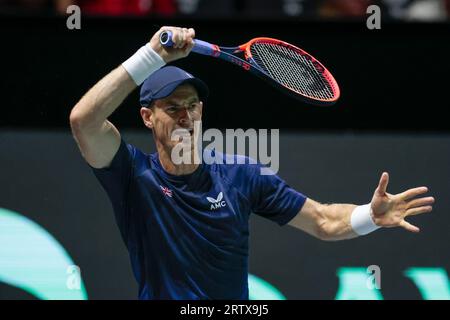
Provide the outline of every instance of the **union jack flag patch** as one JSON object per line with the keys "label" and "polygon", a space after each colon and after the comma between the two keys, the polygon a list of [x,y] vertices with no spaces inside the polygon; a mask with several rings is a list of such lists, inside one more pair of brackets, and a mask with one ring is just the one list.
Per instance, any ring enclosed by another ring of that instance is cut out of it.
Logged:
{"label": "union jack flag patch", "polygon": [[164,187],[160,185],[160,187],[162,191],[166,196],[171,197],[172,197],[172,190],[166,187]]}

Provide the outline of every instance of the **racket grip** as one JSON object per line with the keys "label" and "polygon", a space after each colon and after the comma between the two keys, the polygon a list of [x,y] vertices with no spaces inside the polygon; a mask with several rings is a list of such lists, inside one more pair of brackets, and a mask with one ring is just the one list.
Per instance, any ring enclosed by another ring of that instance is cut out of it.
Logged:
{"label": "racket grip", "polygon": [[[196,39],[198,40],[194,40],[194,46],[192,50],[192,51],[197,53],[199,54],[211,56],[217,56],[220,51],[217,46],[214,45],[204,41],[200,40]],[[160,35],[160,44],[166,47],[173,47],[174,44],[172,40],[172,32],[170,31],[163,31]]]}
{"label": "racket grip", "polygon": [[161,45],[165,46],[166,47],[173,47],[174,44],[172,40],[172,32],[170,31],[163,31],[160,35],[160,41]]}

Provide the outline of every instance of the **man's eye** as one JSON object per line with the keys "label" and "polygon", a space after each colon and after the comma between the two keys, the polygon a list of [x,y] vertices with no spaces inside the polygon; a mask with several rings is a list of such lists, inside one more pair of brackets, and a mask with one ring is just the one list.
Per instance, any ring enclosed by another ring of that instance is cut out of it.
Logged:
{"label": "man's eye", "polygon": [[176,107],[170,107],[165,110],[171,113],[177,112],[176,111]]}
{"label": "man's eye", "polygon": [[200,102],[193,102],[190,106],[191,109],[194,109],[199,107],[200,106]]}

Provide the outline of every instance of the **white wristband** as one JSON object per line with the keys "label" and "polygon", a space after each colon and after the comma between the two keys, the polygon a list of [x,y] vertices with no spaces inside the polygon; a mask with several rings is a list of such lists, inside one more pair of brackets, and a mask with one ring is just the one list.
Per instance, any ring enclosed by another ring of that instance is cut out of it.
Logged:
{"label": "white wristband", "polygon": [[376,225],[373,220],[371,214],[371,203],[365,205],[359,206],[354,209],[351,216],[351,226],[354,232],[360,235],[365,235],[378,229],[381,226]]}
{"label": "white wristband", "polygon": [[143,46],[132,56],[124,62],[122,64],[133,80],[138,86],[143,83],[146,78],[154,72],[166,64],[164,60],[156,53],[150,45],[150,43]]}

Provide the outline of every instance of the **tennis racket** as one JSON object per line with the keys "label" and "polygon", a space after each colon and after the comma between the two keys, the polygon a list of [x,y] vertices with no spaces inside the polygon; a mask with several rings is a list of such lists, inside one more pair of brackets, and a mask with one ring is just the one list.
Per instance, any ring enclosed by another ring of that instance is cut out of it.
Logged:
{"label": "tennis racket", "polygon": [[[222,59],[232,63],[254,74],[267,81],[282,92],[309,104],[318,105],[332,105],[340,98],[340,90],[338,84],[330,72],[315,58],[300,48],[280,40],[270,38],[260,37],[255,38],[244,44],[236,47],[223,47],[196,39],[192,51],[199,54]],[[168,48],[173,46],[171,31],[165,31],[160,34],[160,43]],[[244,59],[236,56],[243,53]]]}

